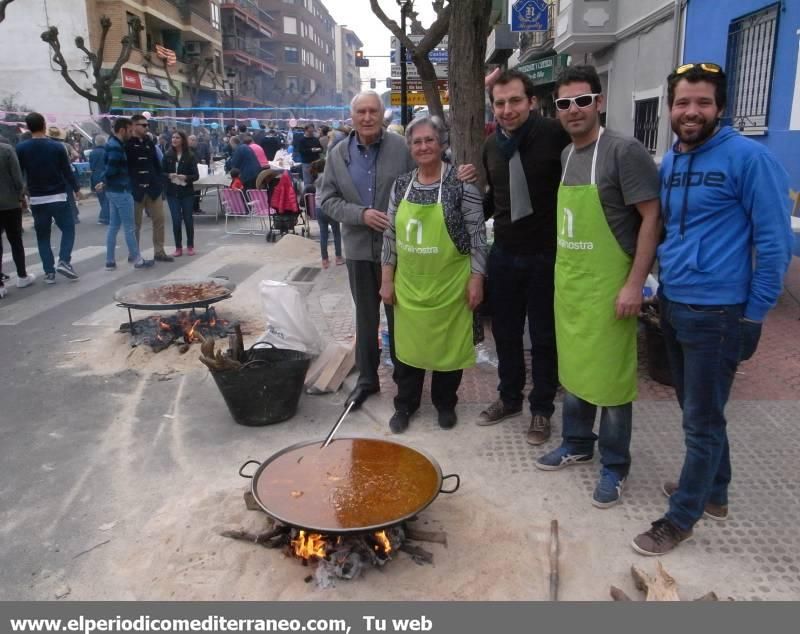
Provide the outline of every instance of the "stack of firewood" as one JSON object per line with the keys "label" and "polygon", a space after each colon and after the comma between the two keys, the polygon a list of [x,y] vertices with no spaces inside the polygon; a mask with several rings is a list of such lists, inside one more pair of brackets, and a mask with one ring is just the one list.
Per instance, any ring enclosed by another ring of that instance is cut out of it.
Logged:
{"label": "stack of firewood", "polygon": [[247,360],[244,349],[243,337],[240,325],[236,324],[234,327],[235,332],[229,336],[229,349],[224,353],[219,350],[215,350],[214,338],[203,338],[200,334],[195,335],[201,339],[201,353],[199,360],[210,369],[220,371],[240,369]]}

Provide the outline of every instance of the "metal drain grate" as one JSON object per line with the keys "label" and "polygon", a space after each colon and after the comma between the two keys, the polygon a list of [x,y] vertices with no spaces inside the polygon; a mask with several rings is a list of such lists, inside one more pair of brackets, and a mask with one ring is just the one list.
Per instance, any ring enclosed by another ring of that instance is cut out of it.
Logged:
{"label": "metal drain grate", "polygon": [[316,277],[319,273],[321,269],[317,267],[302,267],[296,272],[295,272],[291,279],[292,282],[312,282]]}

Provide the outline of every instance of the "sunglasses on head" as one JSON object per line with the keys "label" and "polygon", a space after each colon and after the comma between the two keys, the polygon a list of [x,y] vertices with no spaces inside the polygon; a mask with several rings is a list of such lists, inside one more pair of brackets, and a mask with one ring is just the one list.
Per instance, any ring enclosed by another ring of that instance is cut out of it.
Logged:
{"label": "sunglasses on head", "polygon": [[688,63],[678,66],[673,72],[674,75],[682,75],[693,69],[698,68],[704,71],[712,73],[722,73],[722,67],[714,63]]}
{"label": "sunglasses on head", "polygon": [[566,98],[559,98],[554,101],[556,109],[562,111],[567,111],[571,106],[574,103],[577,107],[582,109],[587,108],[592,105],[600,93],[589,93],[574,97]]}

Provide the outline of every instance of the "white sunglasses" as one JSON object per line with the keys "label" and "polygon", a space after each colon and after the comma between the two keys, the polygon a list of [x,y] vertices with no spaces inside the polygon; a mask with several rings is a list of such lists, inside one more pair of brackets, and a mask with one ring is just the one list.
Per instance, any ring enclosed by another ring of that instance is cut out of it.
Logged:
{"label": "white sunglasses", "polygon": [[564,98],[559,98],[554,101],[555,106],[557,110],[564,111],[568,111],[573,103],[579,108],[582,109],[587,108],[593,104],[595,100],[601,93],[589,93],[574,97]]}

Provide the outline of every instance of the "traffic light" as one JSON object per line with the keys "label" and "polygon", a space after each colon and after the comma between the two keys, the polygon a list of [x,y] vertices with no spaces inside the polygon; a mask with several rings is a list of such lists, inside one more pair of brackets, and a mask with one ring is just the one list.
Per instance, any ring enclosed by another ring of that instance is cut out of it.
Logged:
{"label": "traffic light", "polygon": [[355,53],[355,67],[369,67],[369,59],[365,58],[362,50],[356,50]]}
{"label": "traffic light", "polygon": [[370,88],[374,90],[375,88],[376,90],[377,83],[376,85],[376,80],[375,78],[371,78],[370,81]]}

